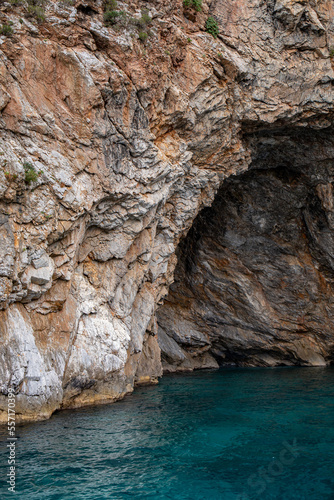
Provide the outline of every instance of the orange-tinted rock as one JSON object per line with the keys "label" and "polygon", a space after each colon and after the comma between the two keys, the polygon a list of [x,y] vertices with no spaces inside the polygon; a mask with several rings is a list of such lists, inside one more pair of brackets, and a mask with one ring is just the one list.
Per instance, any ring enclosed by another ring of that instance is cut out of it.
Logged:
{"label": "orange-tinted rock", "polygon": [[[22,419],[47,417],[54,409],[116,399],[132,389],[135,380],[156,379],[161,369],[154,331],[148,336],[157,306],[168,291],[176,263],[175,250],[202,208],[210,205],[224,178],[246,171],[251,163],[251,148],[243,132],[287,126],[326,128],[331,124],[333,108],[333,71],[329,50],[333,44],[333,8],[330,1],[302,4],[302,18],[291,2],[279,2],[271,7],[257,0],[250,2],[222,0],[204,4],[201,12],[185,18],[182,0],[135,1],[123,6],[129,17],[120,26],[104,27],[101,2],[88,2],[84,9],[51,0],[46,5],[46,21],[40,24],[27,17],[24,5],[0,7],[1,22],[13,21],[13,37],[1,37],[0,86],[0,218],[0,301],[4,310],[0,333],[0,385],[4,410],[8,385],[15,385],[20,403],[18,413]],[[149,37],[145,43],[139,40],[137,27],[129,18],[141,18],[141,8],[150,8]],[[217,40],[203,30],[208,14],[216,17],[221,32]],[[331,207],[331,189],[318,187],[323,205]],[[216,364],[203,349],[200,356],[207,367]]]}

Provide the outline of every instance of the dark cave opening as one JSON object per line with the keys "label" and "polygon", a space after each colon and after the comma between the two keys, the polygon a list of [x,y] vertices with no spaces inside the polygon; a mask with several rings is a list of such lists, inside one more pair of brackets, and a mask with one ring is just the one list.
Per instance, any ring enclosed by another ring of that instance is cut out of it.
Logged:
{"label": "dark cave opening", "polygon": [[332,128],[318,130],[294,127],[245,134],[245,141],[252,150],[252,162],[247,172],[227,179],[220,188],[211,207],[202,210],[178,248],[178,262],[175,272],[175,279],[163,306],[158,310],[159,339],[165,371],[185,370],[231,364],[241,366],[324,365],[333,363],[334,341],[334,210],[333,191],[334,169],[334,137]]}
{"label": "dark cave opening", "polygon": [[79,4],[77,7],[78,12],[79,12],[84,15],[91,16],[98,13],[98,9],[93,9],[91,6],[87,5]]}

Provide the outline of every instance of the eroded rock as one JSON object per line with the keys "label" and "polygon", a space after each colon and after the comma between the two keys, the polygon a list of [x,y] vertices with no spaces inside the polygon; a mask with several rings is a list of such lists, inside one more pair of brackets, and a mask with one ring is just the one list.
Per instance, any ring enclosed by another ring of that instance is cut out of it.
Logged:
{"label": "eroded rock", "polygon": [[332,128],[322,131],[295,129],[253,134],[250,139],[254,152],[250,172],[234,177],[224,182],[212,206],[201,212],[180,248],[176,279],[164,304],[158,311],[158,320],[164,332],[161,338],[162,352],[166,354],[166,370],[183,368],[182,354],[194,357],[191,369],[197,366],[197,356],[206,344],[206,349],[219,363],[252,366],[303,365],[320,366],[332,363],[334,352],[334,312],[333,289],[334,279],[332,205],[332,194],[334,146]]}
{"label": "eroded rock", "polygon": [[[250,2],[222,0],[208,3],[190,20],[185,17],[182,0],[150,2],[150,35],[144,44],[133,21],[114,27],[104,27],[102,2],[80,2],[73,6],[50,0],[46,6],[46,20],[40,24],[26,19],[25,6],[4,4],[0,11],[2,22],[12,21],[13,37],[1,37],[0,56],[1,113],[0,164],[0,298],[3,309],[0,330],[1,388],[1,420],[6,419],[6,391],[12,383],[18,396],[17,419],[45,418],[57,408],[111,401],[132,390],[135,383],[155,382],[161,371],[155,314],[172,282],[179,240],[186,235],[200,210],[211,204],[224,179],[248,170],[254,145],[241,132],[282,127],[327,128],[332,124],[334,75],[330,55],[334,32],[331,2]],[[168,359],[178,357],[178,367],[218,366],[210,351],[211,342],[199,327],[191,327],[192,318],[180,315],[183,328],[175,327],[170,342],[165,337],[163,351]],[[322,177],[314,188],[331,224],[332,193],[329,179]],[[329,236],[320,231],[309,210],[308,228],[318,249],[329,245]],[[296,357],[325,356],[321,349],[301,341],[295,345]],[[138,0],[121,6],[130,18],[139,19],[148,2]],[[208,14],[216,17],[221,32],[216,40],[204,30]],[[188,340],[186,355],[174,345],[183,335]],[[322,249],[322,260],[333,258]],[[27,177],[27,164],[36,172]],[[173,317],[166,317],[170,328]],[[239,236],[229,234],[236,243]]]}

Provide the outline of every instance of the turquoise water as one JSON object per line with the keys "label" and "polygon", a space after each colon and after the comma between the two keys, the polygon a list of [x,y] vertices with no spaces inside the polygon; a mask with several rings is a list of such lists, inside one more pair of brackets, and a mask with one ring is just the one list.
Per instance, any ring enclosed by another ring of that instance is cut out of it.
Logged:
{"label": "turquoise water", "polygon": [[[19,427],[17,433],[17,498],[25,500],[110,499],[236,500],[271,499],[288,500],[292,499],[323,500],[334,500],[334,368],[279,368],[275,369],[225,369],[218,371],[164,377],[158,386],[142,388],[118,403],[87,409],[59,412],[48,421]],[[14,498],[13,494],[6,492],[5,480],[7,454],[3,444],[0,451],[0,499]],[[6,437],[2,430],[1,437]]]}

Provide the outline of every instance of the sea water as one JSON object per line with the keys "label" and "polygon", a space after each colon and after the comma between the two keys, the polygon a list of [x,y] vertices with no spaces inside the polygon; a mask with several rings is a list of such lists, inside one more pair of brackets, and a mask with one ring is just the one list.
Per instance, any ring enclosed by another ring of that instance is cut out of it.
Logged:
{"label": "sea water", "polygon": [[2,442],[0,460],[0,499],[15,498],[22,500],[84,500],[120,499],[227,500],[280,499],[334,500],[334,368],[260,368],[236,369],[232,368],[163,377],[158,386],[137,388],[134,393],[118,403],[91,408],[58,412],[50,420],[17,427],[16,462],[16,495],[7,491],[6,476],[8,471],[6,441],[6,428],[0,431]]}

